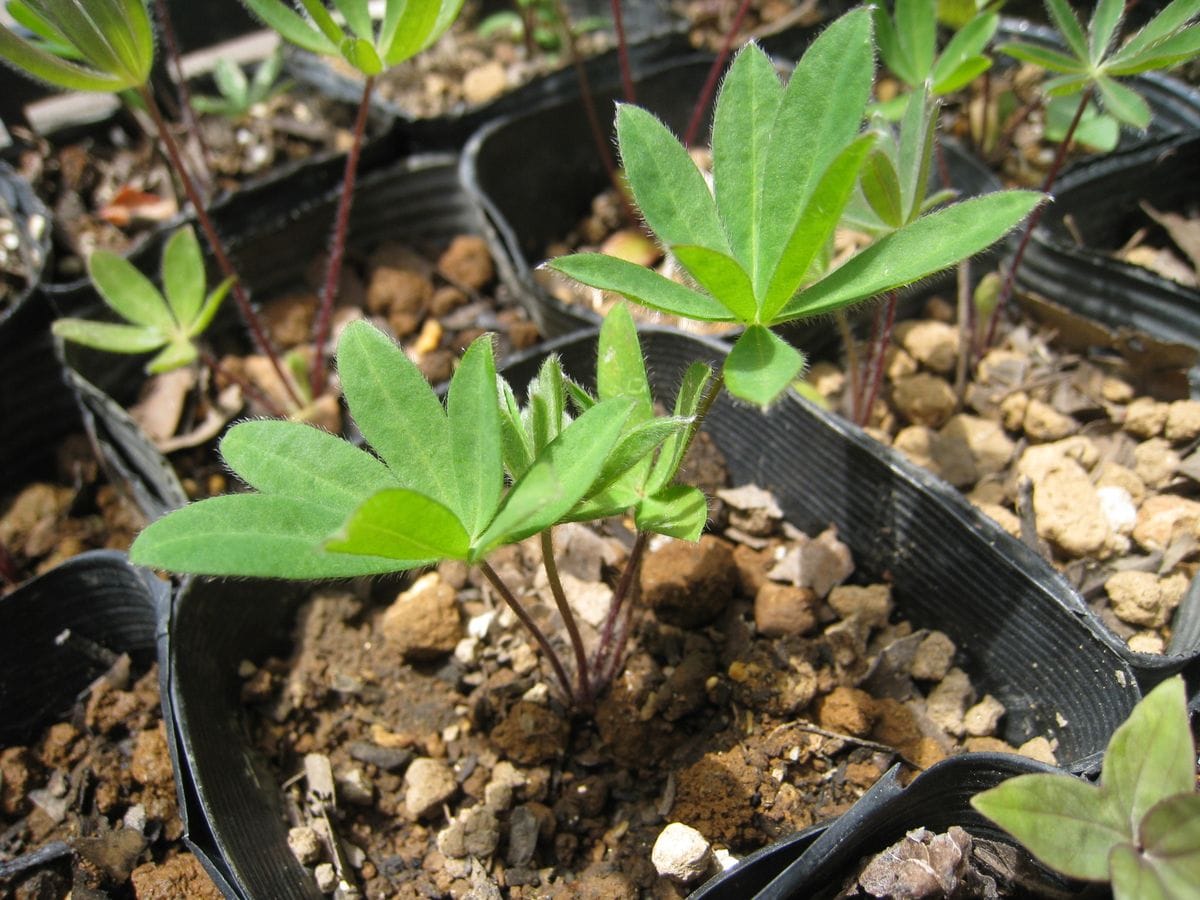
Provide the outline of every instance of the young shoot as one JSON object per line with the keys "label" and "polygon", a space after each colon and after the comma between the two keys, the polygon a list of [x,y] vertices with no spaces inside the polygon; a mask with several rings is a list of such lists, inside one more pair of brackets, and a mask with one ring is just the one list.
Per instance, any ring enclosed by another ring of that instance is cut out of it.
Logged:
{"label": "young shoot", "polygon": [[803,355],[770,330],[772,326],[833,311],[924,278],[986,248],[1021,221],[1042,199],[1034,192],[1005,191],[951,205],[898,227],[830,272],[827,248],[852,196],[863,166],[878,142],[874,133],[860,133],[874,77],[871,12],[859,9],[838,19],[814,41],[784,86],[767,56],[753,43],[738,53],[718,96],[712,133],[713,191],[685,149],[659,120],[643,109],[623,104],[617,114],[618,143],[632,195],[650,229],[693,279],[694,286],[677,283],[640,266],[598,253],[555,258],[548,266],[590,286],[613,291],[641,305],[684,318],[737,324],[744,328],[723,366],[724,384],[734,396],[764,407],[779,397],[804,367]]}
{"label": "young shoot", "polygon": [[1045,865],[1074,879],[1110,883],[1115,900],[1181,900],[1195,896],[1200,880],[1200,798],[1196,785],[1196,752],[1190,731],[1183,678],[1176,676],[1154,688],[1135,708],[1127,721],[1114,732],[1106,751],[1098,786],[1066,774],[1033,774],[1018,776],[973,797],[971,805],[1017,839]]}
{"label": "young shoot", "polygon": [[213,69],[213,79],[220,96],[199,95],[192,97],[193,107],[200,113],[220,116],[231,119],[245,118],[254,106],[265,102],[290,89],[291,83],[286,80],[280,80],[282,65],[282,54],[277,50],[261,62],[249,79],[238,64],[225,57],[218,59]]}

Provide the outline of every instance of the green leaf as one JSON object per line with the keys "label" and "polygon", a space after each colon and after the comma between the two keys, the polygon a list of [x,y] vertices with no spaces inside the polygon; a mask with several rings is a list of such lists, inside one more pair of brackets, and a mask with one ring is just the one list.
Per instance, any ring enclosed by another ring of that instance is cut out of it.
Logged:
{"label": "green leaf", "polygon": [[755,286],[767,285],[799,228],[811,196],[829,167],[858,133],[869,97],[874,74],[870,12],[863,9],[849,13],[834,22],[813,42],[796,67],[785,90],[772,132],[764,169],[765,183],[774,187],[764,194],[760,233],[761,250],[758,270],[752,273]]}
{"label": "green leaf", "polygon": [[529,385],[528,394],[527,414],[535,455],[555,439],[566,425],[566,402],[563,372],[560,359],[555,355],[551,355],[543,362],[538,375]]}
{"label": "green leaf", "polygon": [[760,325],[752,325],[739,337],[725,360],[724,373],[726,387],[733,396],[765,408],[777,399],[801,372],[805,364],[804,356],[771,331]]}
{"label": "green leaf", "polygon": [[1186,25],[1200,10],[1200,5],[1194,0],[1173,0],[1118,50],[1109,63],[1118,63],[1138,57],[1158,44],[1168,39]]}
{"label": "green leaf", "polygon": [[201,249],[193,230],[188,226],[175,232],[166,244],[163,253],[163,281],[166,297],[177,324],[187,328],[199,314],[203,305],[206,277]]}
{"label": "green leaf", "polygon": [[716,105],[712,135],[713,174],[716,204],[728,235],[733,257],[750,273],[756,272],[760,245],[758,230],[766,183],[762,177],[771,128],[782,98],[783,89],[770,58],[751,42],[738,53],[724,80]]}
{"label": "green leaf", "polygon": [[671,485],[642,500],[635,509],[635,522],[639,530],[661,534],[693,542],[698,541],[708,518],[707,500],[703,492],[694,487],[683,485]]}
{"label": "green leaf", "polygon": [[496,512],[504,486],[501,421],[497,395],[497,380],[490,335],[483,335],[472,342],[451,379],[447,401],[450,443],[448,448],[458,492],[454,509],[470,535],[481,533]]}
{"label": "green leaf", "polygon": [[911,221],[919,214],[921,206],[927,194],[937,128],[937,102],[931,97],[927,86],[922,86],[921,90],[915,92],[900,127],[900,140],[898,150],[898,175],[901,195],[902,224]]}
{"label": "green leaf", "polygon": [[64,318],[53,321],[52,330],[55,335],[65,340],[110,352],[132,354],[145,353],[162,347],[168,340],[161,330],[152,326],[107,323],[75,318]]}
{"label": "green leaf", "polygon": [[[1045,81],[1042,86],[1043,93],[1048,97],[1055,100],[1079,95],[1081,91],[1092,79],[1092,75],[1086,72],[1073,74],[1056,76]],[[1072,114],[1077,107],[1078,102],[1071,106]]]}
{"label": "green leaf", "polygon": [[426,495],[404,488],[391,488],[374,494],[355,510],[340,531],[325,542],[325,549],[330,552],[389,558],[400,561],[402,568],[411,568],[444,559],[466,560],[471,540],[463,524],[450,509]]}
{"label": "green leaf", "polygon": [[150,281],[127,260],[110,251],[96,250],[88,257],[87,268],[92,281],[106,303],[123,318],[132,323],[157,328],[167,333],[173,330],[176,323],[163,297]]}
{"label": "green leaf", "polygon": [[725,254],[695,245],[674,245],[671,250],[679,261],[705,290],[732,312],[738,321],[748,323],[756,321],[758,310],[750,278],[737,261]]}
{"label": "green leaf", "polygon": [[365,39],[354,37],[346,37],[339,46],[339,50],[343,58],[352,66],[366,76],[372,76],[380,74],[384,70],[384,66],[373,45]]}
{"label": "green leaf", "polygon": [[470,561],[477,561],[498,546],[519,541],[560,521],[587,492],[601,466],[617,442],[634,401],[621,398],[600,402],[570,424],[553,442],[540,452],[531,466],[511,488],[487,531],[472,543]]}
{"label": "green leaf", "polygon": [[227,57],[221,57],[216,60],[212,75],[218,91],[238,109],[245,109],[248,104],[248,83],[244,73],[240,66]]}
{"label": "green leaf", "polygon": [[[1089,104],[1078,124],[1073,138],[1078,144],[1099,152],[1107,152],[1115,147],[1119,138],[1120,125],[1114,117],[1100,113],[1094,104]],[[1046,105],[1044,135],[1049,140],[1059,142],[1063,140],[1077,110],[1078,100],[1074,97],[1052,97]]]}
{"label": "green leaf", "polygon": [[386,64],[390,67],[410,58],[436,41],[454,21],[461,9],[463,0],[400,0],[388,0],[378,43]]}
{"label": "green leaf", "polygon": [[901,229],[885,236],[852,258],[819,282],[801,291],[773,321],[777,323],[815,314],[829,312],[846,305],[917,281],[985,249],[1018,224],[1043,200],[1043,195],[1028,191],[1003,191],[964,201],[926,215]]}
{"label": "green leaf", "polygon": [[397,481],[389,469],[374,456],[339,437],[307,424],[285,420],[263,419],[240,422],[232,426],[221,441],[220,450],[223,460],[247,485],[265,494],[292,497],[329,508],[336,518],[344,518],[374,492],[397,486]]}
{"label": "green leaf", "polygon": [[875,135],[868,133],[859,137],[842,150],[821,177],[793,231],[772,275],[761,309],[759,321],[774,324],[780,311],[808,276],[815,261],[819,260],[824,249],[831,239],[851,197],[865,157],[873,146]]}
{"label": "green leaf", "polygon": [[178,335],[171,338],[162,351],[150,360],[146,366],[146,371],[151,374],[158,374],[167,372],[191,365],[196,361],[199,355],[197,348],[189,339],[182,335]]}
{"label": "green leaf", "polygon": [[1015,42],[1003,44],[997,47],[997,51],[1021,61],[1030,63],[1051,71],[1066,73],[1082,73],[1087,71],[1087,66],[1082,62],[1059,51],[1037,45]]}
{"label": "green leaf", "polygon": [[627,305],[620,304],[613,307],[605,317],[600,329],[596,370],[597,397],[604,400],[622,397],[632,399],[635,403],[627,424],[639,424],[653,418],[653,402],[635,322]]}
{"label": "green leaf", "polygon": [[735,321],[735,316],[715,299],[672,281],[647,268],[603,254],[581,253],[551,260],[547,266],[585,284],[620,294],[631,301],[661,312],[702,321],[725,322]]}
{"label": "green leaf", "polygon": [[1093,65],[1098,65],[1105,55],[1123,17],[1125,0],[1098,0],[1089,25],[1088,34],[1088,44],[1089,58]]}
{"label": "green leaf", "polygon": [[1009,779],[998,786],[974,796],[970,801],[973,807],[1015,837],[1035,856],[1048,866],[1071,877],[1095,881],[1107,881],[1109,852],[1116,846],[1131,840],[1132,834],[1120,810],[1106,792],[1074,776],[1051,774],[1028,774]]}
{"label": "green leaf", "polygon": [[646,222],[662,242],[668,245],[694,244],[725,253],[729,252],[728,242],[720,223],[714,198],[702,174],[685,149],[664,125],[648,111],[628,104],[620,104],[617,115],[617,129],[619,148],[631,191]]}
{"label": "green leaf", "polygon": [[193,321],[187,332],[189,337],[195,337],[202,333],[209,325],[219,309],[222,302],[236,280],[236,276],[229,276],[216,287],[209,295],[199,313]]}
{"label": "green leaf", "polygon": [[933,93],[938,96],[943,96],[956,92],[964,87],[991,68],[992,60],[985,56],[976,56],[967,59],[953,69],[948,71],[933,83]]}
{"label": "green leaf", "polygon": [[1066,0],[1045,0],[1046,9],[1072,54],[1083,62],[1089,58],[1088,42],[1081,24]]}
{"label": "green leaf", "polygon": [[344,31],[336,22],[324,4],[322,0],[298,0],[313,22],[325,37],[335,46],[340,48],[346,36]]}
{"label": "green leaf", "polygon": [[896,30],[900,45],[912,65],[912,72],[915,77],[914,86],[923,82],[928,78],[932,69],[936,47],[936,0],[896,0],[895,7]]}
{"label": "green leaf", "polygon": [[[1193,792],[1176,795],[1161,801],[1150,809],[1141,822],[1138,833],[1143,852],[1164,886],[1169,897],[1184,898],[1191,896],[1200,882],[1200,796]],[[1114,865],[1114,887],[1117,887]]]}
{"label": "green leaf", "polygon": [[1115,846],[1110,854],[1109,865],[1114,900],[1187,900],[1194,892],[1195,881],[1187,892],[1174,895],[1169,892],[1160,877],[1157,867],[1131,844],[1123,843]]}
{"label": "green leaf", "polygon": [[1102,786],[1112,794],[1119,810],[1127,816],[1127,829],[1131,835],[1135,833],[1139,822],[1150,808],[1160,801],[1175,794],[1192,792],[1195,788],[1195,755],[1188,723],[1184,685],[1179,678],[1164,681],[1139,702],[1129,717],[1113,734],[1105,754],[1101,777]]}
{"label": "green leaf", "polygon": [[[994,13],[984,13],[976,16],[953,36],[946,45],[933,68],[931,78],[935,93],[944,94],[954,91],[971,79],[960,81],[957,74],[966,69],[976,70],[976,75],[990,66],[990,60],[981,55],[998,27],[999,17]],[[980,60],[983,64],[983,69],[977,69]]]}
{"label": "green leaf", "polygon": [[671,417],[659,417],[629,428],[620,438],[588,489],[589,494],[603,491],[643,461],[648,462],[649,455],[667,439],[684,431],[691,424],[691,420]]}
{"label": "green leaf", "polygon": [[115,93],[132,86],[123,78],[92,70],[61,59],[41,49],[18,37],[4,25],[0,24],[0,57],[35,78],[60,88],[74,90]]}
{"label": "green leaf", "polygon": [[173,511],[143,529],[130,548],[130,561],[138,565],[190,574],[311,580],[379,574],[404,568],[393,559],[324,553],[320,548],[327,536],[342,525],[342,515],[303,499],[249,493],[225,495],[193,503]]}
{"label": "green leaf", "polygon": [[1119,76],[1135,74],[1158,69],[1166,69],[1194,58],[1200,53],[1200,26],[1190,26],[1184,30],[1136,55],[1126,57],[1122,53],[1120,62],[1110,62],[1104,66],[1104,70],[1108,75]]}
{"label": "green leaf", "polygon": [[264,24],[278,33],[283,39],[304,49],[320,55],[333,56],[338,55],[338,45],[332,41],[311,23],[278,0],[242,0],[245,6]]}
{"label": "green leaf", "polygon": [[887,226],[897,228],[904,224],[905,213],[902,207],[903,200],[898,176],[891,160],[884,151],[877,149],[867,155],[859,176],[864,196],[872,209]]}
{"label": "green leaf", "polygon": [[278,48],[261,62],[254,73],[248,99],[253,103],[260,102],[272,95],[274,87],[282,68],[282,54]]}
{"label": "green leaf", "polygon": [[372,22],[367,2],[363,0],[334,0],[334,5],[342,15],[350,29],[359,38],[371,43],[374,37]]}
{"label": "green leaf", "polygon": [[445,449],[450,443],[449,427],[445,413],[435,394],[418,368],[390,338],[365,322],[357,321],[346,327],[338,346],[338,365],[343,391],[354,419],[367,441],[389,467],[402,486],[421,491],[448,506],[457,495],[452,468],[446,460]]}
{"label": "green leaf", "polygon": [[905,84],[911,87],[919,83],[921,79],[916,72],[912,63],[902,49],[894,26],[885,6],[881,4],[873,8],[873,20],[875,36],[881,58],[888,69]]}
{"label": "green leaf", "polygon": [[674,417],[692,419],[692,425],[684,431],[668,439],[660,451],[647,481],[647,489],[652,493],[659,492],[673,480],[686,452],[689,443],[698,423],[698,415],[712,384],[713,370],[705,363],[693,362],[685,371],[676,397]]}
{"label": "green leaf", "polygon": [[501,399],[500,405],[503,454],[505,468],[515,479],[525,472],[532,463],[535,454],[532,438],[524,424],[519,404],[511,387],[503,378],[498,377]]}
{"label": "green leaf", "polygon": [[1098,76],[1095,81],[1105,110],[1119,120],[1135,128],[1144,130],[1150,124],[1151,112],[1145,100],[1132,89],[1107,76]]}

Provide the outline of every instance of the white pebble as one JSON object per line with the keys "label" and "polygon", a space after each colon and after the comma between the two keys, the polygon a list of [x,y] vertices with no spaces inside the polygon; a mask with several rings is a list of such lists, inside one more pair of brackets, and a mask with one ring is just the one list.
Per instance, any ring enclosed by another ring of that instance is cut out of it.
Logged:
{"label": "white pebble", "polygon": [[659,874],[684,884],[697,880],[707,872],[711,863],[710,845],[700,832],[682,823],[676,822],[668,825],[660,834],[653,847],[651,860]]}

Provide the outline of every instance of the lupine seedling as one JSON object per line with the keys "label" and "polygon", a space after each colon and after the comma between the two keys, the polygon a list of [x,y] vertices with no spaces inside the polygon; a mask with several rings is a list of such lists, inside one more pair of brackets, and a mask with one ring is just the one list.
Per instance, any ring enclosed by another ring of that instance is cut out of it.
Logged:
{"label": "lupine seedling", "polygon": [[1196,753],[1189,726],[1183,678],[1177,676],[1156,687],[1135,707],[1128,720],[1115,731],[1106,750],[1098,786],[1066,774],[1031,774],[1018,776],[972,798],[972,806],[1013,836],[1047,866],[1070,877],[1092,882],[1110,882],[1115,900],[1182,900],[1195,897],[1200,881],[1200,798],[1196,786]]}
{"label": "lupine seedling", "polygon": [[385,0],[380,20],[373,17],[368,0],[333,0],[340,22],[321,0],[295,0],[294,9],[282,0],[241,0],[252,14],[290,43],[318,55],[340,58],[365,76],[335,216],[325,280],[313,329],[315,347],[309,379],[314,395],[323,393],[325,380],[324,352],[331,325],[332,312],[344,254],[359,160],[376,76],[393,66],[411,58],[435,42],[457,19],[464,0]]}
{"label": "lupine seedling", "polygon": [[[495,372],[490,336],[472,342],[451,380],[444,407],[417,367],[391,339],[365,322],[352,323],[343,333],[336,357],[348,409],[374,453],[304,423],[279,420],[245,421],[230,428],[220,445],[223,460],[253,491],[202,500],[169,513],[140,533],[129,553],[133,562],[178,572],[309,580],[398,572],[452,559],[478,566],[531,632],[548,658],[568,701],[587,708],[594,695],[589,664],[554,571],[550,529],[556,524],[633,508],[642,527],[696,539],[707,515],[702,495],[670,486],[682,452],[678,437],[689,434],[691,416],[655,417],[650,409],[641,355],[628,313],[617,317],[601,339],[598,394],[594,397],[566,380],[556,360],[546,363],[524,409]],[[487,562],[490,552],[542,532],[548,571],[573,643],[578,680],[574,686],[552,645]],[[679,401],[682,412],[695,408],[708,380],[691,371]],[[577,417],[566,414],[568,395],[580,403]],[[656,447],[676,437],[655,460]]]}
{"label": "lupine seedling", "polygon": [[723,365],[724,384],[734,396],[764,407],[777,398],[803,369],[804,357],[771,330],[772,326],[830,312],[919,280],[989,246],[1022,220],[1042,199],[1036,192],[1006,191],[953,204],[895,229],[830,272],[827,249],[878,138],[860,132],[874,74],[870,11],[858,10],[841,17],[815,40],[784,87],[766,55],[753,43],[738,53],[718,96],[712,133],[713,192],[688,153],[663,124],[642,108],[622,104],[617,113],[618,142],[632,196],[650,229],[695,281],[695,286],[680,284],[643,267],[601,254],[580,254],[554,259],[548,266],[590,286],[612,291],[649,308],[685,318],[738,324],[744,328]]}
{"label": "lupine seedling", "polygon": [[[563,42],[559,30],[558,12],[554,0],[515,0],[513,9],[500,10],[487,16],[475,29],[482,38],[505,35],[524,42],[528,56],[532,57],[537,49],[550,53],[561,51]],[[606,23],[602,17],[589,17],[571,23],[572,33],[581,34],[603,28]]]}
{"label": "lupine seedling", "polygon": [[75,318],[60,318],[51,325],[54,334],[66,340],[110,352],[136,354],[158,351],[147,363],[146,372],[161,373],[192,364],[200,357],[196,340],[210,324],[233,283],[228,277],[206,296],[204,263],[199,244],[192,228],[179,229],[165,245],[162,260],[162,278],[166,296],[122,256],[98,249],[88,258],[88,272],[103,300],[125,322],[111,323]]}
{"label": "lupine seedling", "polygon": [[284,372],[283,364],[275,352],[224,249],[174,135],[164,119],[148,82],[154,61],[154,37],[144,0],[32,0],[12,0],[7,7],[15,20],[30,30],[32,37],[25,39],[0,23],[0,58],[25,74],[63,89],[114,93],[133,90],[154,122],[158,138],[194,209],[206,239],[225,278],[232,279],[232,295],[259,351],[267,356],[298,409],[303,405],[291,379]]}
{"label": "lupine seedling", "polygon": [[[1074,111],[1041,189],[1050,193],[1063,164],[1069,147],[1094,98],[1098,98],[1105,111],[1122,124],[1142,131],[1150,124],[1151,111],[1144,98],[1120,79],[1137,74],[1170,68],[1200,56],[1200,25],[1193,22],[1200,13],[1200,0],[1174,0],[1122,45],[1118,40],[1125,11],[1124,0],[1098,0],[1086,30],[1066,0],[1045,0],[1047,12],[1061,35],[1066,52],[1019,41],[1002,45],[996,49],[1021,61],[1032,63],[1056,74],[1042,86],[1049,100],[1078,97]],[[985,346],[993,344],[998,322],[1012,293],[1028,242],[1042,214],[1037,210],[1030,217],[1006,275],[988,331]]]}
{"label": "lupine seedling", "polygon": [[192,98],[192,104],[198,112],[233,119],[245,117],[255,105],[265,102],[289,89],[290,82],[280,79],[282,64],[282,54],[277,51],[262,61],[249,79],[239,65],[225,57],[218,59],[213,69],[213,79],[220,96],[197,95]]}

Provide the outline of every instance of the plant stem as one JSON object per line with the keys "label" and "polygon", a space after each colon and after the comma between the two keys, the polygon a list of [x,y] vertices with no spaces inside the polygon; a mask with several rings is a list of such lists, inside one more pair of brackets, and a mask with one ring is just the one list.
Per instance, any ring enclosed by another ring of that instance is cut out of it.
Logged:
{"label": "plant stem", "polygon": [[139,91],[153,119],[160,138],[184,186],[185,192],[194,209],[195,213],[220,269],[225,276],[235,278],[231,291],[257,349],[267,357],[297,409],[303,408],[303,404],[290,377],[286,373],[277,354],[271,345],[260,320],[250,303],[243,286],[226,252],[213,223],[183,162],[180,150],[164,120],[151,91],[147,86],[142,86]]}
{"label": "plant stem", "polygon": [[628,47],[623,21],[621,0],[611,0],[611,7],[615,33],[616,37],[619,63],[625,100],[631,104],[636,102],[636,98],[630,66]]}
{"label": "plant stem", "polygon": [[[643,531],[638,531],[625,566],[615,588],[611,604],[602,631],[594,662],[594,668],[600,681],[599,686],[606,685],[615,673],[616,664],[614,660],[620,657],[620,645],[614,648],[613,641],[614,627],[619,618],[620,614],[632,592],[633,583],[648,541],[648,534]],[[613,672],[606,671],[611,667]]]}
{"label": "plant stem", "polygon": [[[995,308],[992,313],[983,347],[984,352],[993,345],[999,321],[1002,319],[1006,305],[1014,290],[1016,276],[1033,232],[1037,226],[1047,205],[1041,204],[1033,210],[1028,219],[1019,244],[1006,274]],[[1089,85],[1083,93],[1076,111],[1045,178],[1041,189],[1043,193],[1049,193],[1055,182],[1064,162],[1075,133],[1095,90],[1094,85]]]}
{"label": "plant stem", "polygon": [[593,698],[586,653],[575,617],[567,601],[558,572],[554,554],[552,535],[552,529],[548,528],[539,533],[544,567],[555,602],[569,635],[576,662],[579,696],[584,707],[590,706]]}
{"label": "plant stem", "polygon": [[969,361],[973,355],[975,339],[975,312],[971,294],[970,273],[970,260],[966,259],[959,262],[956,273],[958,332],[959,353],[956,365],[955,386],[956,410],[961,409],[964,403]]}
{"label": "plant stem", "polygon": [[199,159],[202,169],[201,177],[211,190],[213,183],[212,167],[210,153],[191,102],[190,92],[183,69],[181,56],[173,25],[166,0],[155,0],[155,7],[166,51],[174,69],[177,95],[185,125],[195,139],[199,152]]}
{"label": "plant stem", "polygon": [[352,143],[348,153],[335,221],[325,281],[318,313],[314,326],[314,338],[315,350],[310,369],[310,379],[313,398],[321,396],[325,387],[324,349],[328,339],[333,308],[338,289],[348,234],[349,222],[363,140],[370,109],[370,99],[375,80],[373,76],[367,76],[355,120]]}
{"label": "plant stem", "polygon": [[[846,354],[846,369],[848,376],[847,392],[845,396],[849,398],[850,405],[849,414],[856,422],[861,388],[862,372],[860,372],[860,363],[857,343],[843,308],[834,313],[836,323]],[[845,408],[845,400],[842,407]]]}
{"label": "plant stem", "polygon": [[862,420],[859,424],[863,427],[869,425],[872,410],[881,388],[885,366],[886,349],[889,345],[894,324],[897,301],[897,293],[891,290],[886,297],[884,322],[876,340],[871,363],[870,386],[861,415]]}
{"label": "plant stem", "polygon": [[574,704],[576,699],[566,672],[557,654],[541,630],[491,566],[485,561],[480,561],[479,567],[489,582],[534,638],[548,659],[560,683],[568,702]]}
{"label": "plant stem", "polygon": [[708,107],[715,89],[720,74],[730,53],[734,39],[739,32],[750,5],[750,0],[741,0],[732,24],[725,36],[720,52],[712,64],[691,115],[683,141],[684,147],[690,147],[694,141],[705,111]]}

